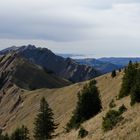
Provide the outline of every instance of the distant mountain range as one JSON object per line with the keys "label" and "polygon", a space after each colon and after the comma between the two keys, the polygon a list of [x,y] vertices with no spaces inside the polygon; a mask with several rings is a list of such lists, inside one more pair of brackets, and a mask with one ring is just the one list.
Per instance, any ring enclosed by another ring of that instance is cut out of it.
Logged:
{"label": "distant mountain range", "polygon": [[116,70],[123,67],[124,66],[122,66],[115,64],[112,63],[108,61],[108,62],[103,61],[99,59],[91,58],[86,58],[86,56],[82,55],[78,55],[74,54],[76,55],[68,54],[58,54],[61,56],[66,57],[64,58],[70,57],[72,58],[77,62],[81,64],[88,65],[93,67],[98,70],[103,74],[108,73],[114,70]]}
{"label": "distant mountain range", "polygon": [[85,58],[85,56],[81,54],[65,54],[61,53],[63,54],[59,53],[56,53],[56,55],[61,56],[65,58],[70,58],[74,59],[78,58],[76,59],[81,58],[79,59],[84,58]]}
{"label": "distant mountain range", "polygon": [[91,57],[91,58],[89,57],[85,58],[87,57],[81,54],[78,55],[74,54],[75,55],[69,54],[58,54],[61,56],[66,57],[64,58],[70,57],[72,58],[77,62],[81,64],[89,65],[94,67],[95,69],[99,70],[102,74],[110,72],[114,70],[117,70],[124,67],[128,64],[130,60],[133,62],[140,62],[140,58],[138,57],[135,58],[133,57],[128,58],[130,57],[105,57],[96,59]]}
{"label": "distant mountain range", "polygon": [[115,57],[117,58],[113,57],[108,57],[110,58],[103,57],[105,58],[99,58],[98,60],[102,61],[103,62],[107,62],[111,63],[115,65],[121,66],[125,66],[129,63],[130,59],[132,62],[140,62],[140,58],[138,57],[134,58],[136,57]]}
{"label": "distant mountain range", "polygon": [[81,64],[86,64],[92,66],[96,69],[102,72],[102,74],[110,72],[114,70],[116,70],[122,67],[117,65],[116,65],[109,62],[104,62],[97,59],[92,58],[94,59],[90,58],[92,59],[88,58],[86,59],[74,59]]}
{"label": "distant mountain range", "polygon": [[12,52],[16,53],[25,58],[29,61],[40,66],[44,68],[48,71],[53,73],[60,77],[61,77],[75,83],[76,82],[84,81],[98,76],[101,75],[101,72],[97,70],[93,67],[88,65],[80,64],[74,60],[70,58],[66,58],[66,59],[60,56],[55,55],[53,52],[46,48],[37,48],[33,45],[27,45],[29,46],[24,46],[18,47],[14,46],[0,51],[0,55],[5,55]]}

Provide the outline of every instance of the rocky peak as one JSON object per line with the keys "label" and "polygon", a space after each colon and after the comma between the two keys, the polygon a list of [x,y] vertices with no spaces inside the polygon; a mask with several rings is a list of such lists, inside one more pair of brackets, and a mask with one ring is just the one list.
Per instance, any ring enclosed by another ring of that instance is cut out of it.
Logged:
{"label": "rocky peak", "polygon": [[27,45],[19,47],[18,46],[18,51],[31,50],[33,50],[37,48],[33,45],[28,44],[30,45],[25,46]]}
{"label": "rocky peak", "polygon": [[29,61],[30,61],[35,64],[39,65],[45,68],[50,71],[54,72],[57,75],[73,82],[78,82],[90,79],[100,75],[100,72],[92,67],[93,66],[83,65],[80,64],[74,60],[70,58],[68,58],[66,59],[60,56],[55,55],[52,51],[46,48],[37,48],[33,45],[29,45],[27,46],[22,46],[16,50],[16,52]]}

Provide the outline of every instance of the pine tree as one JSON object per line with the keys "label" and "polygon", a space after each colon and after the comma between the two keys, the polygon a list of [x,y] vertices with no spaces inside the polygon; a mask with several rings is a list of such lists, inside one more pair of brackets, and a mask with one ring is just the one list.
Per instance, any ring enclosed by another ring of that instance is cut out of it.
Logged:
{"label": "pine tree", "polygon": [[140,100],[140,83],[139,85],[140,81],[140,71],[139,64],[137,62],[133,64],[130,60],[128,67],[125,70],[125,74],[123,78],[122,86],[119,94],[119,98],[126,97],[124,96],[130,95],[131,99],[131,105],[133,105],[138,102],[139,104]]}
{"label": "pine tree", "polygon": [[46,140],[51,139],[53,135],[52,134],[57,127],[57,124],[54,123],[54,120],[53,115],[54,115],[51,108],[49,108],[49,106],[47,102],[44,97],[41,99],[39,112],[36,118],[35,117],[35,121],[34,125],[35,123],[34,134],[34,138],[37,140]]}
{"label": "pine tree", "polygon": [[68,124],[67,123],[67,127],[66,130],[69,131],[70,129],[77,128],[79,127],[81,123],[89,119],[94,116],[99,112],[100,112],[101,108],[102,108],[101,101],[99,96],[99,92],[95,84],[96,84],[96,81],[94,80],[93,79],[90,83],[85,85],[83,89],[78,95],[78,100],[76,108],[73,113],[73,115],[70,120]]}
{"label": "pine tree", "polygon": [[137,72],[134,83],[131,89],[130,94],[131,101],[131,105],[134,105],[136,103],[140,103],[140,69],[137,69]]}
{"label": "pine tree", "polygon": [[111,76],[113,79],[116,75],[116,71],[114,69],[111,74]]}
{"label": "pine tree", "polygon": [[135,81],[137,73],[137,65],[133,64],[132,61],[130,61],[128,66],[125,70],[125,74],[124,75],[122,84],[121,89],[119,94],[119,98],[125,97],[126,96],[130,94],[131,90],[131,89],[135,83]]}
{"label": "pine tree", "polygon": [[28,128],[23,125],[21,128],[17,128],[15,131],[15,132],[12,133],[10,140],[29,140],[29,130],[27,129]]}

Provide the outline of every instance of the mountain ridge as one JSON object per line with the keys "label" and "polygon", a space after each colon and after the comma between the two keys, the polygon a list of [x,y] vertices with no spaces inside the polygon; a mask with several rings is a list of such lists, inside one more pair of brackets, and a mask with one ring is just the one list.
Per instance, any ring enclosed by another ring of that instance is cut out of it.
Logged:
{"label": "mountain ridge", "polygon": [[97,70],[90,66],[84,65],[82,65],[73,60],[74,59],[68,58],[66,59],[60,56],[55,55],[53,52],[46,48],[37,48],[33,45],[30,45],[26,46],[22,46],[17,48],[13,50],[10,47],[10,49],[2,50],[0,53],[1,55],[7,53],[7,50],[9,51],[13,51],[18,53],[33,63],[34,63],[43,67],[49,70],[54,72],[55,74],[73,82],[78,82],[90,79],[98,76],[101,75],[101,72]]}
{"label": "mountain ridge", "polygon": [[94,67],[98,70],[102,72],[102,74],[108,73],[113,71],[114,70],[118,70],[118,69],[123,67],[121,66],[120,66],[113,64],[109,62],[104,62],[94,58],[87,58],[83,59],[76,59],[74,60],[82,64],[86,64]]}
{"label": "mountain ridge", "polygon": [[104,57],[97,59],[104,62],[109,62],[116,65],[123,66],[123,67],[128,65],[129,61],[136,62],[140,62],[140,57]]}

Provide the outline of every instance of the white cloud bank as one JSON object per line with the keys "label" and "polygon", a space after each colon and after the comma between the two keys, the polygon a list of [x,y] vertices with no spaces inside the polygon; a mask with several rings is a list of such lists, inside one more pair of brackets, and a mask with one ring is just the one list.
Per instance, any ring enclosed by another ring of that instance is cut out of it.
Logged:
{"label": "white cloud bank", "polygon": [[47,47],[57,52],[70,53],[78,53],[93,54],[94,57],[107,56],[139,56],[138,51],[140,47],[140,0],[75,0],[23,0],[0,0],[0,48],[8,47],[12,45],[33,44],[40,46]]}

